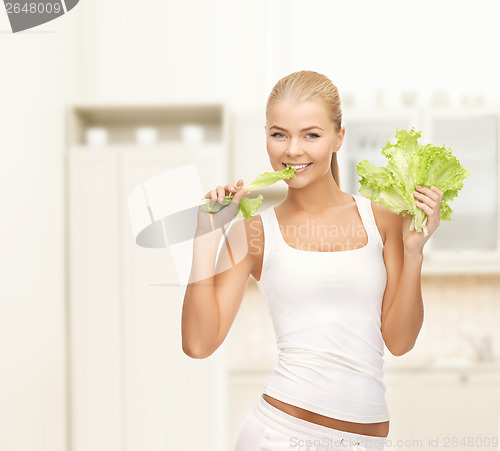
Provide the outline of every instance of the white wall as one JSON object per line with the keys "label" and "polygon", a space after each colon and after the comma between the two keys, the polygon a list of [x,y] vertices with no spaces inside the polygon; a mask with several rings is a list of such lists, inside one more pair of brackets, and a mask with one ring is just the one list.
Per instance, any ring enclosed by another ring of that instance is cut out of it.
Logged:
{"label": "white wall", "polygon": [[428,104],[436,90],[447,90],[451,104],[461,104],[463,96],[484,95],[487,103],[500,103],[500,92],[496,87],[500,69],[492,50],[500,35],[496,21],[500,8],[494,0],[479,0],[473,7],[450,0],[426,0],[416,3],[387,0],[376,2],[365,0],[350,1],[344,0],[284,0],[244,2],[227,0],[170,2],[145,1],[140,6],[129,0],[88,1],[79,12],[84,28],[82,76],[83,86],[78,98],[93,100],[145,101],[226,99],[233,109],[263,111],[268,92],[280,77],[297,70],[308,69],[325,73],[337,84],[342,93],[354,93],[358,106],[373,106],[378,90],[382,90],[386,105],[400,104],[400,91],[418,90],[420,104]]}
{"label": "white wall", "polygon": [[0,74],[0,137],[1,141],[0,188],[1,209],[0,224],[0,381],[0,449],[15,451],[41,450],[66,451],[66,377],[64,230],[63,152],[65,143],[63,113],[63,108],[75,86],[77,42],[76,37],[78,21],[75,10],[63,18],[27,32],[12,34],[2,3],[0,10],[0,53],[3,59]]}
{"label": "white wall", "polygon": [[278,0],[275,4],[275,23],[282,17],[288,31],[276,37],[274,51],[281,64],[276,69],[276,78],[296,70],[309,69],[324,73],[334,81],[341,91],[350,91],[355,94],[359,105],[373,106],[377,89],[384,90],[387,104],[399,102],[399,90],[418,89],[423,104],[428,103],[434,90],[443,89],[449,91],[451,102],[461,102],[462,96],[481,92],[485,93],[486,101],[500,103],[500,92],[496,87],[500,72],[500,66],[493,49],[500,38],[500,31],[497,21],[500,11],[499,3],[492,0],[482,0],[475,2],[473,7],[469,4],[450,0],[409,2],[394,0],[374,1],[366,0],[313,0],[306,2],[299,0]]}

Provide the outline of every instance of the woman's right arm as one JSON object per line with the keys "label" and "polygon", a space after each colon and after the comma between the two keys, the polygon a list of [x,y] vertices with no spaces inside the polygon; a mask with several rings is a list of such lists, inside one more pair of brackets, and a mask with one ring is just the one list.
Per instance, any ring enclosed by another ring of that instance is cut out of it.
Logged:
{"label": "woman's right arm", "polygon": [[[241,304],[250,274],[253,267],[253,260],[248,249],[248,238],[246,221],[242,219],[234,222],[226,236],[217,261],[217,252],[223,233],[220,227],[207,233],[207,228],[198,226],[193,245],[193,259],[191,271],[183,302],[181,327],[183,353],[193,358],[207,358],[221,345],[228,333]],[[249,191],[240,189],[243,183],[240,179],[235,190],[233,185],[220,186],[208,193],[205,197],[214,200],[229,193],[236,192],[232,200],[233,205],[226,206],[210,218],[211,213],[199,213],[206,216],[202,218],[207,222],[207,218],[215,219],[215,215],[231,211],[230,206],[234,209],[224,223],[228,223],[232,220],[241,199]]]}

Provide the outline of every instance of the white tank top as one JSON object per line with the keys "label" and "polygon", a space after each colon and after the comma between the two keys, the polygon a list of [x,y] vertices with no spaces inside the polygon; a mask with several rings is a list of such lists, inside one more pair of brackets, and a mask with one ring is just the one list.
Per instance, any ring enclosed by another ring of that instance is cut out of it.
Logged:
{"label": "white tank top", "polygon": [[279,354],[278,364],[266,382],[263,392],[286,403],[329,417],[351,422],[372,423],[390,420],[385,397],[385,385],[383,379],[384,343],[381,331],[381,304],[386,285],[386,270],[383,258],[383,243],[377,227],[369,199],[353,194],[369,242],[363,247],[345,251],[319,252],[296,249],[287,244],[280,230],[274,207],[270,207],[261,213],[265,241],[261,277],[257,284],[268,306],[276,337]]}

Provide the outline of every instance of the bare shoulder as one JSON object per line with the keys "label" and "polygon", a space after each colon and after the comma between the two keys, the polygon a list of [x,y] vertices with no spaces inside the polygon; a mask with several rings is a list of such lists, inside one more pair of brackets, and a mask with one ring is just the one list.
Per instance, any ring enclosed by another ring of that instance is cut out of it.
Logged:
{"label": "bare shoulder", "polygon": [[374,202],[370,200],[376,223],[379,229],[382,239],[385,245],[387,235],[392,233],[396,233],[401,232],[402,228],[403,217],[402,214],[398,214],[394,213],[385,206]]}

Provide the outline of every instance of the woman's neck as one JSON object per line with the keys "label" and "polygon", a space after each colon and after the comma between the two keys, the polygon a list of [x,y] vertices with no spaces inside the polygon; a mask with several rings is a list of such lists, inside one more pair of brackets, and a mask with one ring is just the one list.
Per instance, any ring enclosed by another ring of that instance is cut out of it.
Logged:
{"label": "woman's neck", "polygon": [[289,186],[286,197],[281,204],[284,208],[296,211],[302,211],[312,215],[320,213],[329,208],[343,204],[352,200],[351,194],[347,194],[340,190],[337,184],[330,173],[326,176],[304,187],[296,189]]}

